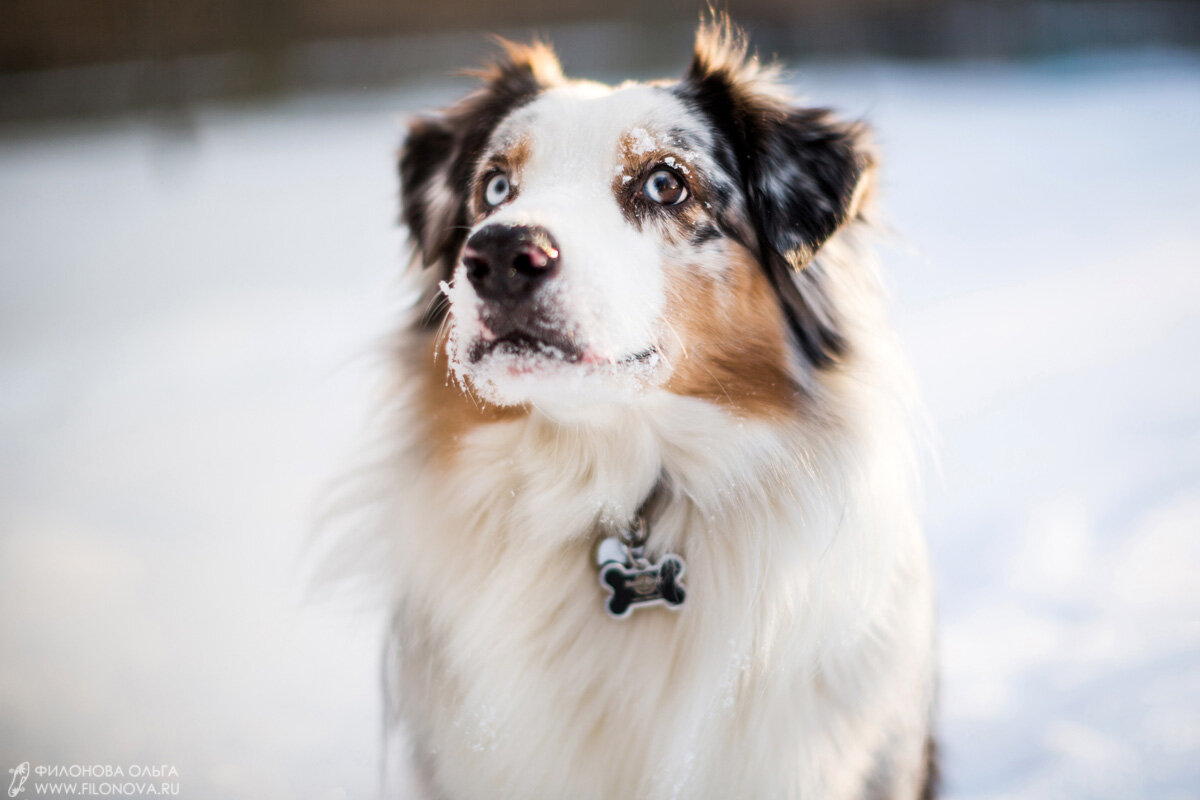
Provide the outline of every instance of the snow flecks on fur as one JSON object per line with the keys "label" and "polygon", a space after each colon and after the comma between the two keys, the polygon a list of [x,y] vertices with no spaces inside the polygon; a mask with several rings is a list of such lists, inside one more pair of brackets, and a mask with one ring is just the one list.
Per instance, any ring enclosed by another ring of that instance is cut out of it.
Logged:
{"label": "snow flecks on fur", "polygon": [[663,159],[663,163],[670,167],[678,170],[685,175],[689,174],[690,170],[688,169],[687,165],[679,161],[673,156],[668,156]]}
{"label": "snow flecks on fur", "polygon": [[[479,300],[460,275],[453,283],[439,282],[439,289],[449,302],[452,314],[458,309],[452,324],[445,326],[445,351],[450,372],[459,384],[465,386],[468,379],[469,357],[468,352],[471,344],[474,340],[483,336],[485,328],[478,313]],[[466,310],[471,308],[472,314]]]}
{"label": "snow flecks on fur", "polygon": [[665,143],[660,139],[649,132],[646,128],[639,126],[631,129],[628,136],[628,144],[631,151],[636,155],[645,155],[663,147]]}

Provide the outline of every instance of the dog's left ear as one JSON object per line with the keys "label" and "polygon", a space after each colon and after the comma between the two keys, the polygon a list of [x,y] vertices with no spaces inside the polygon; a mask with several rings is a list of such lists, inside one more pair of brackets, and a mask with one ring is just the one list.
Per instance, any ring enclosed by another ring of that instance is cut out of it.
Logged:
{"label": "dog's left ear", "polygon": [[736,157],[736,165],[763,248],[782,258],[792,270],[802,269],[837,230],[860,213],[875,162],[863,126],[838,122],[828,110],[796,107],[786,96],[775,69],[761,66],[756,57],[749,55],[744,35],[724,19],[702,25],[697,34],[693,61],[678,91],[693,102],[720,130]]}
{"label": "dog's left ear", "polygon": [[682,99],[704,115],[718,132],[717,156],[744,193],[748,219],[733,227],[751,238],[743,243],[755,249],[779,300],[798,347],[810,363],[818,367],[834,364],[848,348],[823,278],[807,267],[822,246],[842,227],[862,213],[875,162],[863,126],[840,123],[828,110],[797,107],[785,92],[775,68],[764,67],[749,53],[745,36],[724,18],[700,26],[691,67],[676,90]]}

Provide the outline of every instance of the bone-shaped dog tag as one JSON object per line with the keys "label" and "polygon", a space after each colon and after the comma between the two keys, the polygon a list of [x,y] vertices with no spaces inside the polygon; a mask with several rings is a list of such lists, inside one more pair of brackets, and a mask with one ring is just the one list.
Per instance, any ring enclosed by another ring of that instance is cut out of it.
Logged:
{"label": "bone-shaped dog tag", "polygon": [[684,561],[677,555],[667,554],[656,562],[634,555],[628,546],[615,537],[603,540],[598,551],[600,566],[600,582],[610,593],[604,607],[613,618],[626,618],[634,608],[657,604],[676,609],[684,602],[686,591],[681,582],[685,569]]}

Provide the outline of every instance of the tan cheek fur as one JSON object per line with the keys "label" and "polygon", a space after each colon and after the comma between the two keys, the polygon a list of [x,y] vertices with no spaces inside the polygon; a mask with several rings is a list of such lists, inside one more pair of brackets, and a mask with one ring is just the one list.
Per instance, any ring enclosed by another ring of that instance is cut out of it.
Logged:
{"label": "tan cheek fur", "polygon": [[743,247],[730,243],[727,272],[719,277],[684,266],[667,267],[668,297],[665,317],[671,329],[664,343],[670,351],[673,373],[665,387],[674,394],[700,398],[722,405],[743,415],[777,418],[794,414],[795,397],[787,366],[787,336],[785,319],[766,277],[754,259]]}
{"label": "tan cheek fur", "polygon": [[446,468],[452,465],[461,448],[461,442],[474,430],[486,424],[516,419],[528,415],[528,410],[523,407],[504,407],[484,403],[453,379],[449,372],[445,351],[432,338],[420,351],[419,357],[428,367],[416,376],[420,383],[418,394],[422,422],[426,427],[432,462],[436,467]]}

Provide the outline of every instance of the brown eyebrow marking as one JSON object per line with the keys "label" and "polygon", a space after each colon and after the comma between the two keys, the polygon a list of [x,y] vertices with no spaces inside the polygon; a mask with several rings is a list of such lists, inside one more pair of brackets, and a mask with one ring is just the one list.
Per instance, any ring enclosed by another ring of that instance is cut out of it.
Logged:
{"label": "brown eyebrow marking", "polygon": [[518,137],[501,153],[509,169],[513,172],[519,172],[523,170],[529,159],[531,150],[531,145],[528,137]]}
{"label": "brown eyebrow marking", "polygon": [[695,167],[686,153],[689,149],[681,137],[677,135],[654,134],[639,126],[626,131],[619,140],[619,150],[624,174],[635,177],[649,166],[661,163],[676,170],[691,182]]}
{"label": "brown eyebrow marking", "polygon": [[474,179],[478,181],[489,172],[495,169],[503,170],[511,177],[516,177],[524,168],[530,158],[531,146],[527,137],[518,137],[505,142],[503,147],[488,154],[481,162]]}

